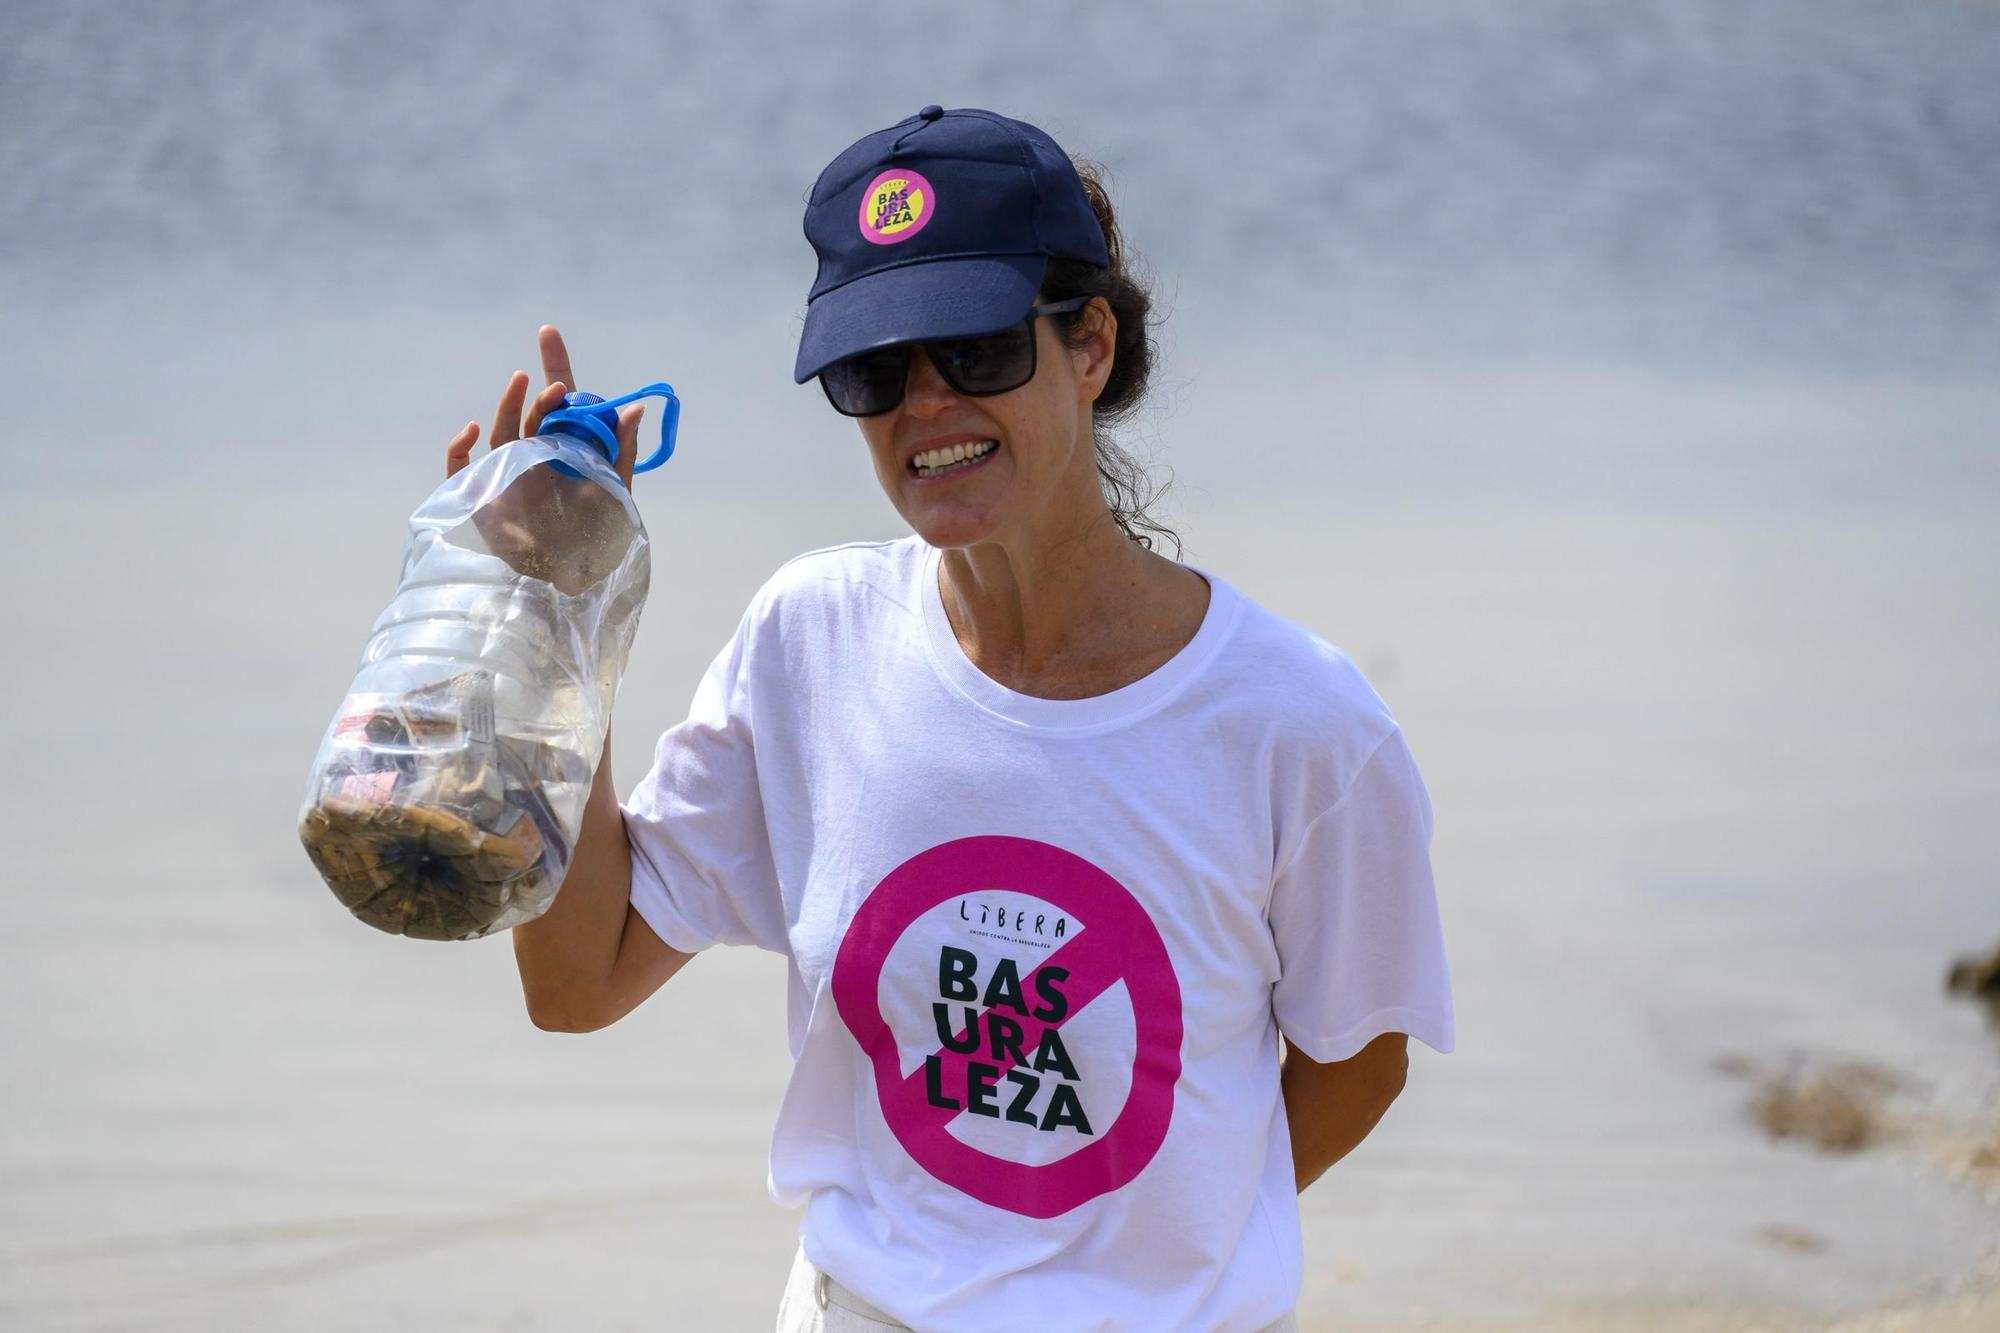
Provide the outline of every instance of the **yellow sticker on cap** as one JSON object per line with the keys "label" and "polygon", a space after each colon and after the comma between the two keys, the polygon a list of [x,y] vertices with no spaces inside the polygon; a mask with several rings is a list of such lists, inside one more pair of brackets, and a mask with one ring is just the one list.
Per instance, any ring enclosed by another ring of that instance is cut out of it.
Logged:
{"label": "yellow sticker on cap", "polygon": [[880,173],[862,195],[859,217],[860,231],[866,239],[875,244],[894,244],[908,239],[926,226],[935,210],[935,193],[929,182],[920,174],[908,168],[897,168]]}

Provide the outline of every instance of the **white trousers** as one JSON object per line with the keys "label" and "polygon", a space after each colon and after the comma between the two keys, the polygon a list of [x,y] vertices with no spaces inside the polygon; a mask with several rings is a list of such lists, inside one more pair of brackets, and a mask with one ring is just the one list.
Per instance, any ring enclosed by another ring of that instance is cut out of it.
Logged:
{"label": "white trousers", "polygon": [[[880,1333],[884,1330],[903,1330],[909,1327],[896,1321],[816,1268],[805,1256],[802,1246],[796,1253],[778,1311],[776,1333]],[[1289,1313],[1259,1333],[1297,1333],[1298,1326],[1295,1313]]]}

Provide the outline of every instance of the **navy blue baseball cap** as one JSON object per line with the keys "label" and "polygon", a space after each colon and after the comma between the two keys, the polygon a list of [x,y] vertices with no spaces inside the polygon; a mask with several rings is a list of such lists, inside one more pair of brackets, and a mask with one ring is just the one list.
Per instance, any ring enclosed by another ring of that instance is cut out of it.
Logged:
{"label": "navy blue baseball cap", "polygon": [[944,109],[933,104],[897,124],[859,139],[823,170],[809,197],[803,228],[819,259],[795,366],[795,382],[803,383],[842,358],[885,345],[996,332],[1024,318],[1035,302],[1049,258],[1073,259],[1103,268],[1110,264],[1105,238],[1069,156],[1046,133],[1031,125],[981,109]]}

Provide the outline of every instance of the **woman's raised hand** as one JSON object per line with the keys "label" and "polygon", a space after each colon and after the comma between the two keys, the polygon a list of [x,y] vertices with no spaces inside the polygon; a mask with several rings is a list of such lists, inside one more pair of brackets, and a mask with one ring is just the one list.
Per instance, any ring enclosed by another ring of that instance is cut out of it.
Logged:
{"label": "woman's raised hand", "polygon": [[[531,402],[526,398],[530,375],[518,369],[510,376],[500,398],[489,436],[489,449],[536,434],[544,417],[560,404],[575,382],[566,347],[556,327],[545,324],[538,332],[538,343],[546,381],[545,387]],[[637,449],[637,434],[644,407],[643,401],[618,408],[619,455],[614,467],[629,490]],[[449,477],[466,467],[480,431],[476,421],[470,421],[448,442],[445,474]]]}

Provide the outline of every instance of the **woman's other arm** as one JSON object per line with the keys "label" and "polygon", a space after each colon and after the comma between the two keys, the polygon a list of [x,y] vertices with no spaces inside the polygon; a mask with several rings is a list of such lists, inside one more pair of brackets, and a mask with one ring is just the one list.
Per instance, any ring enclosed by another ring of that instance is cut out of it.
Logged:
{"label": "woman's other arm", "polygon": [[1281,1066],[1281,1090],[1288,1118],[1297,1190],[1302,1191],[1365,1138],[1404,1087],[1408,1065],[1406,1033],[1390,1032],[1377,1037],[1349,1059],[1327,1063],[1315,1062],[1287,1043]]}

